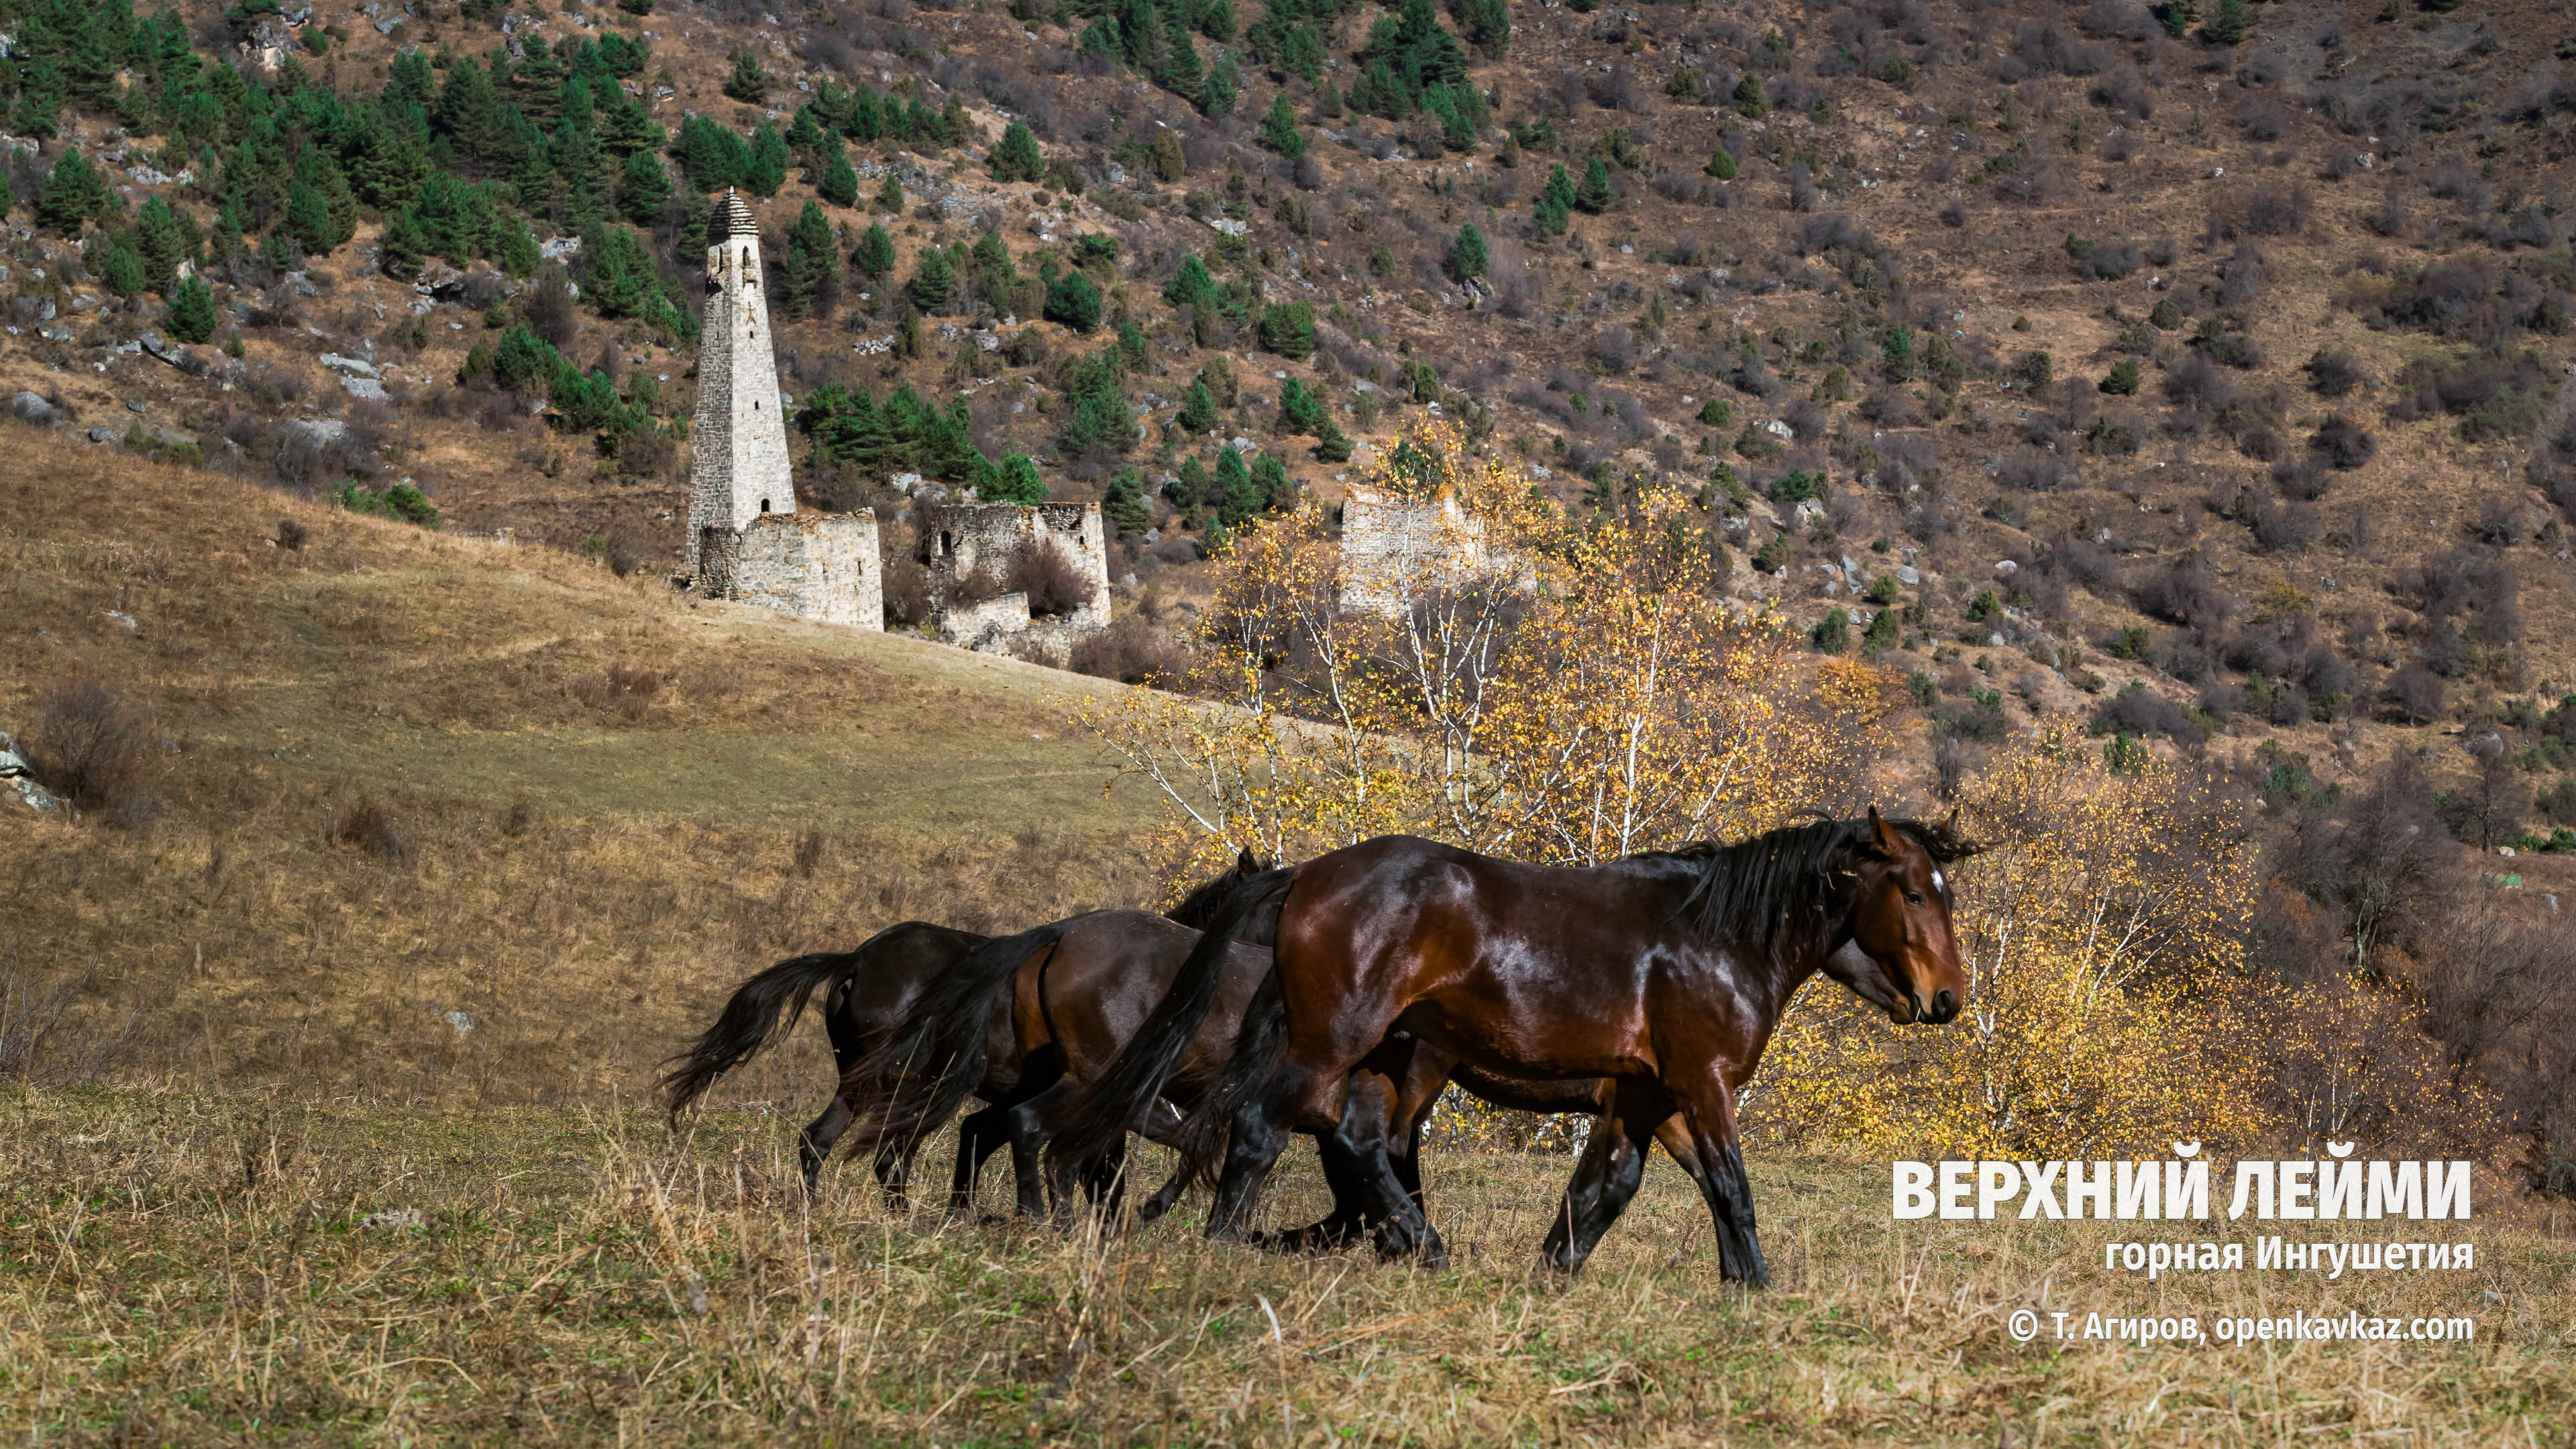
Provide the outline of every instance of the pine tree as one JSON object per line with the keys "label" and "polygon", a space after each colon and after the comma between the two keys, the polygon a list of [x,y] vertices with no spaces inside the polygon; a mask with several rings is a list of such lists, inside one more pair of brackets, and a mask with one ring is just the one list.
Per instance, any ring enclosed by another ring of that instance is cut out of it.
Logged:
{"label": "pine tree", "polygon": [[1561,236],[1568,228],[1570,211],[1574,201],[1575,187],[1565,167],[1560,163],[1552,166],[1549,177],[1534,205],[1534,218],[1541,236]]}
{"label": "pine tree", "polygon": [[773,196],[785,182],[789,158],[785,143],[773,126],[764,123],[754,133],[751,144],[749,164],[743,175],[743,187],[764,198]]}
{"label": "pine tree", "polygon": [[829,158],[817,188],[822,197],[836,206],[853,207],[858,199],[858,177],[837,137],[826,142]]}
{"label": "pine tree", "polygon": [[806,200],[789,235],[785,274],[786,300],[792,317],[829,316],[837,299],[840,264],[838,243],[825,213],[815,200]]}
{"label": "pine tree", "polygon": [[762,103],[772,81],[753,51],[746,49],[735,52],[731,70],[722,85],[722,91],[728,97],[746,104],[756,105]]}
{"label": "pine tree", "polygon": [[603,318],[615,319],[639,315],[655,293],[653,264],[636,232],[621,224],[594,228],[586,237],[582,256],[588,270],[583,280],[583,297]]}
{"label": "pine tree", "polygon": [[1221,54],[1217,62],[1209,71],[1198,98],[1201,113],[1212,119],[1222,119],[1233,115],[1241,89],[1238,65],[1232,51]]}
{"label": "pine tree", "polygon": [[1184,434],[1197,435],[1213,431],[1219,424],[1218,410],[1212,394],[1204,379],[1194,379],[1186,391],[1183,405],[1175,419],[1175,427]]}
{"label": "pine tree", "polygon": [[86,221],[107,211],[112,196],[103,173],[86,160],[76,147],[68,147],[52,169],[38,199],[37,216],[41,223],[68,233],[76,233]]}
{"label": "pine tree", "polygon": [[2246,0],[2220,0],[2216,10],[2203,27],[2202,35],[2215,44],[2232,47],[2244,41],[2253,27],[2255,17]]}
{"label": "pine tree", "polygon": [[1210,491],[1222,517],[1237,521],[1259,510],[1260,492],[1240,451],[1229,445],[1219,448]]}
{"label": "pine tree", "polygon": [[440,93],[435,110],[436,128],[451,139],[459,156],[475,174],[485,174],[505,164],[511,157],[509,119],[489,76],[472,58],[460,58],[450,69],[448,79]]}
{"label": "pine tree", "polygon": [[1600,157],[1594,156],[1573,198],[1575,208],[1591,214],[1601,214],[1613,204],[1614,198],[1606,165]]}
{"label": "pine tree", "polygon": [[1010,123],[989,156],[989,170],[994,179],[1001,182],[1036,181],[1044,174],[1045,163],[1033,133],[1026,124],[1015,121]]}
{"label": "pine tree", "polygon": [[202,278],[191,276],[181,281],[171,299],[168,326],[172,335],[182,343],[203,344],[211,339],[216,323],[216,315],[209,286]]}
{"label": "pine tree", "polygon": [[1732,92],[1733,103],[1739,114],[1747,118],[1759,119],[1768,113],[1769,106],[1761,86],[1759,76],[1747,71]]}
{"label": "pine tree", "polygon": [[144,290],[147,283],[142,259],[123,233],[101,232],[85,250],[84,263],[110,292],[120,298],[131,297]]}
{"label": "pine tree", "polygon": [[1107,483],[1102,507],[1103,515],[1116,529],[1120,536],[1141,535],[1153,526],[1154,510],[1145,493],[1144,479],[1133,466],[1119,470]]}
{"label": "pine tree", "polygon": [[1220,289],[1196,254],[1185,255],[1163,294],[1166,303],[1176,308],[1184,309],[1214,300]]}
{"label": "pine tree", "polygon": [[335,247],[339,239],[337,230],[332,221],[327,201],[317,188],[299,181],[292,189],[281,226],[307,254],[325,255]]}
{"label": "pine tree", "polygon": [[1177,4],[1166,9],[1163,15],[1165,35],[1165,64],[1159,83],[1176,95],[1194,101],[1203,95],[1207,73]]}
{"label": "pine tree", "polygon": [[853,248],[852,263],[863,273],[871,278],[883,276],[891,272],[896,263],[896,253],[890,235],[882,224],[872,223],[861,234]]}
{"label": "pine tree", "polygon": [[1448,270],[1454,279],[1463,282],[1484,276],[1488,266],[1487,248],[1479,230],[1471,223],[1463,225],[1447,257]]}
{"label": "pine tree", "polygon": [[980,494],[982,501],[1033,505],[1047,502],[1048,492],[1033,461],[1024,455],[1015,451],[1008,453]]}
{"label": "pine tree", "polygon": [[934,314],[949,301],[955,290],[954,269],[944,249],[934,246],[923,249],[914,275],[907,287],[908,297],[921,312]]}
{"label": "pine tree", "polygon": [[1721,147],[1713,153],[1705,169],[1708,175],[1721,180],[1734,180],[1738,174],[1737,162],[1728,151]]}
{"label": "pine tree", "polygon": [[631,223],[649,226],[659,221],[673,191],[667,171],[659,157],[649,150],[639,150],[629,155],[624,163],[617,192],[618,211]]}
{"label": "pine tree", "polygon": [[894,173],[888,170],[876,195],[875,203],[878,210],[897,215],[901,214],[906,200],[905,193]]}
{"label": "pine tree", "polygon": [[1102,317],[1102,299],[1097,289],[1081,271],[1067,271],[1056,278],[1050,286],[1044,302],[1044,317],[1080,332],[1093,331]]}
{"label": "pine tree", "polygon": [[1307,141],[1297,127],[1293,110],[1283,91],[1277,95],[1257,128],[1257,140],[1264,146],[1291,160],[1302,158],[1307,148]]}

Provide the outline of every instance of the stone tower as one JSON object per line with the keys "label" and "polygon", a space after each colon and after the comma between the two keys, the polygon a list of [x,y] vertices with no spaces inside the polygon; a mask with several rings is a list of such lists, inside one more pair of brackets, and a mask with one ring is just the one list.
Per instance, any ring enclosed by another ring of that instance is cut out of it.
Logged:
{"label": "stone tower", "polygon": [[691,494],[686,547],[691,575],[699,570],[703,537],[708,528],[741,531],[765,514],[792,514],[796,506],[763,283],[757,225],[744,202],[730,189],[719,204],[712,229],[716,241],[707,252],[708,291],[700,340],[697,399],[692,425]]}

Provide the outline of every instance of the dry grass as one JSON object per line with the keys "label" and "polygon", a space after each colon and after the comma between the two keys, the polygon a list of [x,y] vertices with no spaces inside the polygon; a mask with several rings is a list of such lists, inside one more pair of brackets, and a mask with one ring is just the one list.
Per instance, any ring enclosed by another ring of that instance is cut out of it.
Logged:
{"label": "dry grass", "polygon": [[[1088,742],[1067,737],[1065,692],[1112,687],[996,658],[685,600],[549,550],[499,548],[294,503],[241,485],[22,435],[0,461],[1,730],[30,717],[54,680],[99,677],[150,709],[159,822],[126,831],[0,812],[0,971],[20,993],[88,977],[79,1017],[105,1032],[139,1006],[138,1058],[227,1088],[272,1085],[376,1097],[526,1102],[643,1083],[652,1062],[700,1027],[731,984],[782,955],[849,944],[910,915],[999,927],[1148,898],[1163,882],[1131,849],[1098,849],[1146,823],[1142,794],[1101,791],[1112,772]],[[300,550],[271,543],[280,513],[308,530]]]}
{"label": "dry grass", "polygon": [[[2432,1274],[2366,1287],[2298,1284],[2278,1274],[2107,1280],[2093,1267],[2106,1226],[1887,1223],[1883,1167],[1788,1156],[1753,1164],[1779,1286],[1753,1295],[1720,1284],[1695,1192],[1660,1163],[1633,1213],[1573,1285],[1529,1271],[1566,1159],[1443,1153],[1431,1161],[1431,1194],[1462,1265],[1437,1275],[1350,1256],[1290,1261],[1207,1244],[1182,1223],[1104,1242],[1021,1226],[952,1227],[883,1211],[863,1173],[840,1171],[810,1211],[794,1190],[788,1122],[729,1113],[675,1142],[648,1116],[612,1110],[393,1111],[164,1091],[0,1095],[0,1405],[43,1439],[700,1443],[756,1441],[984,1444],[2305,1442],[2556,1443],[2576,1431],[2568,1240],[2482,1223],[2475,1283]],[[2475,1344],[2210,1348],[2014,1344],[2003,1317],[2021,1305],[2106,1313],[2474,1312]],[[1286,1217],[1321,1206],[1304,1153],[1276,1207]],[[419,1226],[367,1226],[369,1214],[412,1214]]]}

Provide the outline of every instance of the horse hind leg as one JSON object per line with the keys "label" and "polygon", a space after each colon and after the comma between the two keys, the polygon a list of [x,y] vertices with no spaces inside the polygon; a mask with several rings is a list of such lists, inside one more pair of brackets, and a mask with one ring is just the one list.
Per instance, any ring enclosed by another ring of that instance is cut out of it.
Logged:
{"label": "horse hind leg", "polygon": [[1569,1274],[1578,1271],[1609,1227],[1623,1214],[1642,1180],[1646,1140],[1673,1110],[1669,1096],[1652,1084],[1621,1082],[1583,1151],[1542,1249],[1543,1260]]}
{"label": "horse hind leg", "polygon": [[982,1109],[961,1119],[958,1130],[958,1152],[953,1174],[948,1214],[953,1221],[972,1217],[981,1168],[990,1156],[1009,1143],[1008,1108],[998,1105]]}
{"label": "horse hind leg", "polygon": [[836,1143],[854,1119],[855,1114],[841,1096],[835,1095],[823,1112],[799,1133],[799,1150],[804,1184],[809,1197],[818,1190],[820,1173]]}
{"label": "horse hind leg", "polygon": [[1338,1156],[1355,1189],[1360,1211],[1373,1225],[1378,1251],[1383,1258],[1414,1257],[1434,1269],[1447,1267],[1446,1247],[1388,1154],[1387,1132],[1393,1101],[1393,1085],[1387,1078],[1368,1071],[1351,1077],[1339,1125],[1318,1139],[1329,1160]]}

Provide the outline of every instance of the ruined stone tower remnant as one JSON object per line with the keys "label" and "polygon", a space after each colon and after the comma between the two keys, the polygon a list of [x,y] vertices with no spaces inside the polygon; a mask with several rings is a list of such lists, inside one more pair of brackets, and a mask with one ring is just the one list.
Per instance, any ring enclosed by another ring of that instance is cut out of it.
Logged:
{"label": "ruined stone tower remnant", "polygon": [[[1078,640],[1108,628],[1111,607],[1104,525],[1097,503],[1052,503],[1033,506],[959,503],[930,505],[920,510],[920,548],[931,579],[935,627],[941,641],[983,652],[1010,653],[1063,667]],[[1072,589],[1047,600],[1033,599],[1023,563],[1034,553],[1052,553],[1070,569]]]}
{"label": "ruined stone tower remnant", "polygon": [[708,288],[700,341],[697,400],[692,422],[691,489],[687,552],[692,573],[697,570],[705,529],[740,530],[765,514],[792,514],[796,507],[763,281],[757,224],[743,201],[730,188],[718,206],[706,259]]}
{"label": "ruined stone tower remnant", "polygon": [[1342,554],[1338,584],[1341,606],[1351,612],[1387,616],[1404,615],[1424,592],[1464,585],[1501,571],[1511,573],[1514,587],[1534,587],[1525,564],[1488,547],[1483,522],[1462,510],[1454,495],[1444,491],[1432,498],[1411,497],[1386,489],[1355,484],[1348,488],[1343,506]]}
{"label": "ruined stone tower remnant", "polygon": [[882,630],[882,573],[875,515],[797,511],[763,284],[757,225],[743,201],[729,190],[719,206],[707,259],[709,286],[698,361],[699,394],[693,418],[687,553],[694,588],[704,596],[758,604],[819,622]]}

